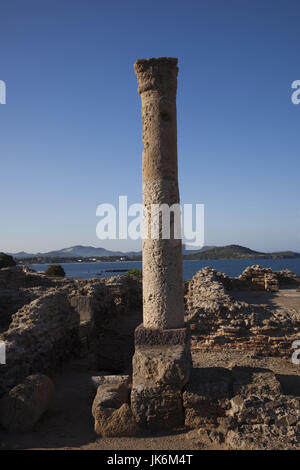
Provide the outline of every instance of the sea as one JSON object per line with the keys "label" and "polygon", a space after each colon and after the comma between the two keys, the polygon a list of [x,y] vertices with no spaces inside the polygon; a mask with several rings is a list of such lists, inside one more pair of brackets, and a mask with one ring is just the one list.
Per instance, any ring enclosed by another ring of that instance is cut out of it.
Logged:
{"label": "sea", "polygon": [[[300,275],[300,258],[293,259],[264,259],[236,260],[183,260],[183,276],[185,281],[190,279],[200,270],[205,266],[209,266],[232,277],[239,276],[246,267],[252,265],[259,265],[262,267],[269,267],[276,271],[284,269],[289,269],[293,272]],[[142,261],[125,261],[123,262],[117,262],[61,263],[68,278],[78,278],[87,279],[105,277],[109,277],[123,274],[128,270],[135,268],[142,269]],[[45,271],[50,264],[34,264],[29,267],[36,271]]]}

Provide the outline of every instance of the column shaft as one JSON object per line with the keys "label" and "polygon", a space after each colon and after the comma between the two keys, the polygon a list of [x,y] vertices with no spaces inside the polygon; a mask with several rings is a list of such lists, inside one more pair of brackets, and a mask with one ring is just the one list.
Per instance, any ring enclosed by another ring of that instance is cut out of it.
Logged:
{"label": "column shaft", "polygon": [[166,204],[169,208],[174,204],[179,204],[178,174],[177,159],[177,123],[176,116],[177,66],[177,59],[169,58],[138,60],[135,64],[135,70],[138,80],[138,90],[141,95],[142,105],[143,140],[144,147],[143,158],[143,202],[148,214],[148,227],[144,219],[144,230],[148,231],[148,239],[143,239],[143,323],[145,328],[159,328],[164,329],[181,328],[184,324],[182,261],[182,246],[181,239],[174,238],[174,221],[176,216],[170,211],[170,239],[163,239],[161,231],[158,239],[153,239],[151,231],[151,211],[154,204],[159,205]]}

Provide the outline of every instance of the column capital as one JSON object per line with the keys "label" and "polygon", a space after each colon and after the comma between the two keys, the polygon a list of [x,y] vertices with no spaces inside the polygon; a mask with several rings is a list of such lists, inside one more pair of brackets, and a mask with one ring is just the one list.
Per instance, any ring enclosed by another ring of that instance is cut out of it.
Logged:
{"label": "column capital", "polygon": [[178,58],[160,57],[161,58],[138,59],[134,65],[135,72],[138,79],[138,92],[141,94],[147,91],[156,91],[161,95],[176,95],[177,87],[177,80],[178,68],[177,66]]}

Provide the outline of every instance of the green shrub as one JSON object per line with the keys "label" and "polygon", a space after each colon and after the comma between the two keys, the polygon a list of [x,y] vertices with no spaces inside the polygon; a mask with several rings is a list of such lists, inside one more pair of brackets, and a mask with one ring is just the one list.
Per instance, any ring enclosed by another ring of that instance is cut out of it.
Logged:
{"label": "green shrub", "polygon": [[6,254],[2,252],[0,254],[0,268],[15,266],[16,264],[16,263],[12,256]]}
{"label": "green shrub", "polygon": [[51,276],[65,277],[65,272],[61,265],[50,265],[45,272],[46,275]]}
{"label": "green shrub", "polygon": [[130,275],[138,277],[142,277],[142,270],[140,270],[136,268],[135,268],[133,269],[132,269],[126,272],[125,275],[128,276]]}

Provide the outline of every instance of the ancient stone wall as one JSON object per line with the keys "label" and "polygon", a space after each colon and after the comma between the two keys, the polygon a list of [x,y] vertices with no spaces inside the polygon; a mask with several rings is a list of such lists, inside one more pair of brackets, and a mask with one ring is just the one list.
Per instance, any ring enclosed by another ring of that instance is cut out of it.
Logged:
{"label": "ancient stone wall", "polygon": [[78,313],[72,308],[68,299],[68,292],[63,290],[51,289],[43,295],[23,307],[14,314],[9,329],[4,333],[0,337],[6,344],[6,365],[0,365],[1,388],[0,393],[15,385],[29,375],[33,373],[53,373],[66,359],[70,358],[79,347],[79,327],[80,321]]}
{"label": "ancient stone wall", "polygon": [[31,271],[26,267],[21,266],[12,267],[4,268],[0,269],[0,287],[10,289],[26,288],[30,288],[40,286],[52,287],[56,285],[59,281],[59,279],[53,280],[50,278]]}
{"label": "ancient stone wall", "polygon": [[293,311],[271,308],[266,305],[250,304],[236,300],[231,296],[232,292],[224,287],[224,283],[229,285],[225,278],[211,268],[207,267],[198,272],[188,284],[186,299],[186,320],[190,325],[192,336],[192,348],[197,349],[226,348],[233,348],[250,351],[254,354],[281,356],[291,356],[292,352],[291,345],[294,340],[299,339],[300,329],[300,318]]}
{"label": "ancient stone wall", "polygon": [[288,270],[274,271],[270,268],[263,268],[258,265],[252,265],[254,266],[249,266],[243,271],[241,275],[236,278],[231,278],[227,286],[232,289],[242,289],[263,290],[275,292],[282,288],[293,288],[300,287],[300,276]]}
{"label": "ancient stone wall", "polygon": [[[0,290],[0,323],[3,327],[0,339],[6,342],[7,354],[7,366],[0,365],[0,393],[19,382],[32,373],[52,373],[66,361],[80,352],[91,356],[91,365],[101,370],[122,370],[130,368],[134,345],[134,330],[142,319],[142,287],[140,279],[129,276],[121,276],[105,279],[80,280],[60,279],[48,279],[49,283],[56,287],[46,287],[47,281],[44,276],[34,275],[34,284],[41,286],[29,288],[18,287]],[[17,271],[15,286],[21,286],[21,280],[26,287],[32,282],[31,273]],[[12,274],[7,272],[1,278],[11,279]]]}
{"label": "ancient stone wall", "polygon": [[142,321],[142,283],[141,279],[130,276],[118,276],[103,280],[107,291],[106,300],[102,305],[101,308],[95,309],[94,322],[93,347],[96,368],[108,371],[117,372],[131,369],[131,361],[134,351],[134,330]]}
{"label": "ancient stone wall", "polygon": [[276,272],[273,272],[271,268],[263,268],[258,265],[248,266],[238,278],[246,287],[251,288],[256,290],[279,291],[279,283],[278,278]]}

